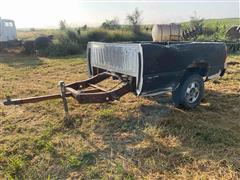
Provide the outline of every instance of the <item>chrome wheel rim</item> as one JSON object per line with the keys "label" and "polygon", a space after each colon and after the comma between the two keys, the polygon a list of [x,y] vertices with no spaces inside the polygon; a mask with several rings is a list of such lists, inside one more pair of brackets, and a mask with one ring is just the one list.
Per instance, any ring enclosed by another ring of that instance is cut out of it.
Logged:
{"label": "chrome wheel rim", "polygon": [[185,97],[187,102],[189,103],[193,103],[198,99],[200,92],[200,87],[198,83],[197,82],[193,82],[189,84],[186,90],[186,92]]}

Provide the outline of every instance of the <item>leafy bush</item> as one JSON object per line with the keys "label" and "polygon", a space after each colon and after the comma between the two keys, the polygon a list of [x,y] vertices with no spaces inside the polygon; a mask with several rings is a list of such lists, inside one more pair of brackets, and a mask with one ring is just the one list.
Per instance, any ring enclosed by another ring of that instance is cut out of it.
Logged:
{"label": "leafy bush", "polygon": [[41,36],[37,38],[36,38],[34,42],[34,47],[36,50],[43,49],[47,48],[51,43],[52,41],[50,37],[45,36]]}
{"label": "leafy bush", "polygon": [[56,38],[50,46],[46,49],[39,50],[39,55],[46,56],[64,56],[69,55],[78,54],[83,52],[83,47],[81,41],[81,37],[75,31],[71,30],[67,30],[62,33],[59,33]]}
{"label": "leafy bush", "polygon": [[34,51],[34,41],[32,40],[28,40],[24,42],[23,45],[24,49],[24,53],[29,54],[33,53]]}
{"label": "leafy bush", "polygon": [[38,52],[40,56],[62,56],[78,54],[85,53],[88,41],[112,42],[129,41],[149,41],[151,40],[151,36],[149,33],[145,32],[141,32],[137,34],[136,34],[131,31],[124,29],[112,30],[108,30],[97,28],[99,29],[93,29],[86,33],[78,33],[76,30],[72,29],[68,29],[64,31],[60,31],[59,33],[54,36],[55,38],[52,44],[49,45],[48,48],[44,49],[40,49]]}
{"label": "leafy bush", "polygon": [[38,50],[38,54],[41,56],[62,56],[78,54],[85,53],[87,47],[87,43],[90,41],[109,42],[135,41],[151,41],[151,36],[150,32],[142,31],[137,34],[126,28],[116,29],[112,30],[108,30],[99,28],[95,28],[88,31],[84,31],[80,33],[77,32],[77,29],[67,29],[63,31],[60,31],[54,35],[54,38],[53,43],[50,44],[47,48]]}
{"label": "leafy bush", "polygon": [[216,29],[211,27],[204,27],[203,30],[202,34],[206,35],[207,36],[213,35],[216,31]]}
{"label": "leafy bush", "polygon": [[80,38],[79,34],[81,34],[76,32],[76,31],[70,29],[66,31],[66,34],[69,40],[74,41],[76,41],[80,39]]}
{"label": "leafy bush", "polygon": [[115,42],[132,41],[152,41],[151,34],[143,32],[136,34],[131,31],[123,30],[124,29],[118,30],[113,30],[111,31],[107,30],[97,29],[88,33],[88,41],[93,41],[110,42]]}
{"label": "leafy bush", "polygon": [[90,31],[87,36],[88,40],[91,41],[105,41],[105,42],[109,41],[109,33],[108,35],[107,31],[101,30],[102,29],[98,30]]}

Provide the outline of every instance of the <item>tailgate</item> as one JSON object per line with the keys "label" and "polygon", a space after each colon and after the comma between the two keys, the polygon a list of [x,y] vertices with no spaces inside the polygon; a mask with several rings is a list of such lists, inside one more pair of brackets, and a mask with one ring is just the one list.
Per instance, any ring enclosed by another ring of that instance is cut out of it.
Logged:
{"label": "tailgate", "polygon": [[142,49],[140,44],[134,43],[109,43],[93,42],[89,42],[88,45],[88,64],[89,72],[91,76],[96,74],[93,74],[93,68],[95,67],[103,69],[108,71],[115,72],[135,77],[138,79],[139,74],[141,70],[141,62]]}

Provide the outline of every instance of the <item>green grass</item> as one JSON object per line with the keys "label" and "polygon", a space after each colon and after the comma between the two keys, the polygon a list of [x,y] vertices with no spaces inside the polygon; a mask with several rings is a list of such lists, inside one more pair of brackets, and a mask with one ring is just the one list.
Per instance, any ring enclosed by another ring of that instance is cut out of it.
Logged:
{"label": "green grass", "polygon": [[[221,19],[205,19],[203,23],[205,27],[213,28],[217,25],[225,25],[227,29],[234,25],[239,25],[240,23],[240,18],[225,18]],[[181,23],[183,27],[188,27],[190,24],[190,22],[185,22]]]}
{"label": "green grass", "polygon": [[[79,104],[69,97],[69,104],[70,114],[76,123],[74,127],[70,128],[63,126],[63,105],[61,99],[19,106],[0,106],[0,179],[64,179],[68,178],[83,179],[152,179],[156,178],[175,179],[238,179],[240,163],[240,123],[239,119],[240,97],[239,93],[240,75],[240,58],[239,54],[228,56],[228,61],[235,61],[229,67],[224,77],[217,83],[210,82],[206,83],[206,100],[197,109],[190,111],[185,111],[175,108],[171,103],[171,98],[167,95],[151,98],[136,97],[132,94],[127,94],[119,100],[112,103],[94,104]],[[0,84],[0,99],[4,99],[7,94],[14,98],[26,97],[59,92],[57,85],[58,81],[63,80],[67,83],[85,79],[87,75],[85,58],[78,56],[59,58],[41,58],[34,56],[27,56],[16,53],[6,54],[0,54],[1,79]]]}
{"label": "green grass", "polygon": [[104,110],[100,110],[98,113],[100,118],[105,119],[109,119],[113,117],[114,117],[114,113],[113,109],[102,109]]}
{"label": "green grass", "polygon": [[228,18],[224,19],[206,19],[204,22],[204,26],[211,27],[213,27],[218,24],[224,25],[223,24],[227,27],[227,29],[234,25],[239,25],[240,23],[240,18]]}
{"label": "green grass", "polygon": [[[203,28],[202,26],[203,33],[197,37],[196,41],[224,41],[228,40],[226,36],[226,34],[229,28],[240,24],[240,18],[226,18],[224,19],[207,19],[203,21]],[[181,23],[184,30],[185,29],[191,29],[190,24],[190,22],[183,22],[185,23]]]}

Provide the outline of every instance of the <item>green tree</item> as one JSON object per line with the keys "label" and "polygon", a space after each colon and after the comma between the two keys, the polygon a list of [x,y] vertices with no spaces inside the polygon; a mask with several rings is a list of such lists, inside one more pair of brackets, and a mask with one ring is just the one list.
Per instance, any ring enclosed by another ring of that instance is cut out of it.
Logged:
{"label": "green tree", "polygon": [[82,28],[82,30],[86,31],[87,29],[87,25],[85,24]]}
{"label": "green tree", "polygon": [[190,24],[191,28],[196,29],[198,34],[201,34],[203,31],[203,23],[204,19],[197,16],[197,12],[195,10],[194,12],[194,16],[190,17]]}
{"label": "green tree", "polygon": [[119,29],[120,27],[119,23],[119,19],[115,17],[114,19],[110,20],[106,20],[106,21],[102,23],[101,27],[105,29]]}
{"label": "green tree", "polygon": [[140,32],[141,15],[142,14],[138,9],[137,7],[132,14],[128,14],[126,18],[128,22],[131,26],[132,30],[135,34],[139,34]]}
{"label": "green tree", "polygon": [[59,26],[60,30],[66,30],[67,26],[66,23],[67,25],[66,20],[62,20],[59,22]]}

